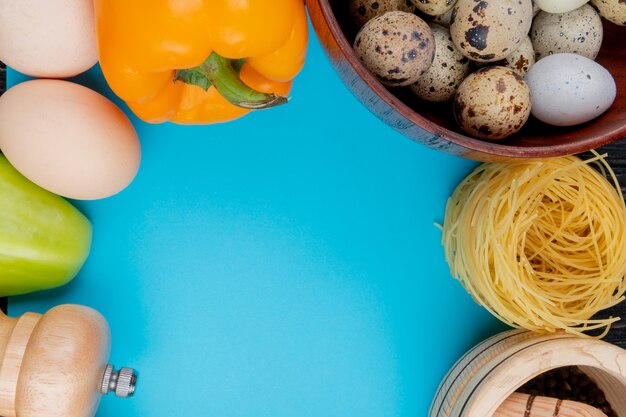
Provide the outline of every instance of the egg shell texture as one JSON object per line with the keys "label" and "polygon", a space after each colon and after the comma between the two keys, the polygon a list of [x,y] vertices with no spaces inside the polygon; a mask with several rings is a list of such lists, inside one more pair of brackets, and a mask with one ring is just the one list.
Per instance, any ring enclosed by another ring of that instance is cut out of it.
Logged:
{"label": "egg shell texture", "polygon": [[503,139],[519,131],[529,118],[531,109],[530,91],[522,77],[508,67],[492,66],[480,69],[466,78],[458,89],[454,99],[454,113],[456,121],[463,130],[474,137],[493,140]]}
{"label": "egg shell texture", "polygon": [[571,126],[583,123],[596,118],[610,108],[616,96],[616,84],[610,73],[603,67],[594,61],[579,55],[566,53],[551,55],[537,62],[525,78],[531,90],[532,104],[532,114],[538,119],[549,124],[559,126]]}
{"label": "egg shell texture", "polygon": [[357,34],[354,45],[356,55],[371,72],[384,84],[391,87],[406,86],[414,83],[423,74],[428,70],[434,58],[435,52],[435,41],[430,27],[418,16],[404,12],[390,12],[369,21]]}
{"label": "egg shell texture", "polygon": [[454,45],[448,29],[439,25],[431,24],[431,28],[433,32],[436,47],[434,60],[428,71],[419,78],[417,82],[409,87],[412,92],[422,99],[434,102],[442,102],[452,99],[458,87],[465,78],[472,71],[472,62],[458,51]]}
{"label": "egg shell texture", "polygon": [[388,12],[395,11],[414,12],[415,10],[411,0],[350,0],[349,7],[351,16],[354,24],[359,28],[372,19]]}
{"label": "egg shell texture", "polygon": [[417,9],[426,14],[432,16],[436,16],[441,15],[445,13],[453,7],[457,0],[413,0],[413,3]]}
{"label": "egg shell texture", "polygon": [[541,10],[537,3],[537,0],[532,0],[533,12],[533,17],[537,15]]}
{"label": "egg shell texture", "polygon": [[541,11],[534,21],[530,33],[537,60],[556,53],[575,53],[593,59],[598,55],[603,41],[603,26],[599,14],[589,5],[585,5],[575,10],[564,13],[553,14]]}
{"label": "egg shell texture", "polygon": [[599,12],[601,16],[610,21],[618,25],[626,26],[626,1],[622,0],[592,0],[591,3]]}
{"label": "egg shell texture", "polygon": [[437,24],[438,24],[447,28],[451,27],[450,26],[452,14],[454,9],[452,7],[451,9],[441,15],[433,16],[431,22]]}
{"label": "egg shell texture", "polygon": [[533,13],[533,8],[531,0],[459,0],[453,9],[450,29],[453,40],[459,51],[469,58],[480,62],[494,62],[505,58],[516,50],[528,33],[532,23]]}
{"label": "egg shell texture", "polygon": [[589,0],[534,0],[538,7],[542,10],[549,13],[563,13],[571,11],[576,9],[589,2]]}
{"label": "egg shell texture", "polygon": [[16,85],[0,97],[0,149],[15,168],[34,183],[54,193],[65,197],[88,200],[103,198],[115,194],[127,186],[137,174],[140,160],[140,145],[134,128],[122,111],[109,100],[88,88],[70,82],[58,80],[32,80]]}
{"label": "egg shell texture", "polygon": [[532,43],[529,37],[527,36],[516,50],[516,51],[503,60],[497,63],[499,65],[504,66],[512,69],[523,77],[535,63],[535,54]]}
{"label": "egg shell texture", "polygon": [[89,0],[0,0],[0,61],[25,74],[35,77],[48,78],[64,78],[80,74],[95,65],[98,59],[93,3]]}

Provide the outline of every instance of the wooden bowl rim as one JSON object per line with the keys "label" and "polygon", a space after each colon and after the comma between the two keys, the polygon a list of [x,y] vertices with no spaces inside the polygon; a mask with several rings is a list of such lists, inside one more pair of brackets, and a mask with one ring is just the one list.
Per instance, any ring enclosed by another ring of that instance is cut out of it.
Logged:
{"label": "wooden bowl rim", "polygon": [[626,124],[621,128],[613,129],[601,137],[579,139],[574,143],[565,143],[540,146],[521,147],[501,144],[497,142],[489,142],[463,135],[443,127],[421,115],[403,102],[388,90],[357,58],[352,46],[348,41],[335,16],[331,6],[329,0],[313,0],[318,2],[323,16],[332,36],[350,65],[365,82],[369,88],[389,106],[403,117],[425,131],[469,150],[476,151],[492,155],[516,158],[534,158],[557,157],[584,152],[610,143],[620,138],[626,134]]}

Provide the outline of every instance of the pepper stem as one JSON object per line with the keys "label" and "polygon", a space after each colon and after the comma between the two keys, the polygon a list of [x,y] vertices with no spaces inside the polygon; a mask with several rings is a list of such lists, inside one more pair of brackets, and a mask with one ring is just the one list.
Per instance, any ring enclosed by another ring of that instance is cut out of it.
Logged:
{"label": "pepper stem", "polygon": [[204,63],[194,68],[176,71],[174,81],[182,81],[189,84],[196,85],[206,90],[213,85],[223,97],[232,104],[239,107],[256,110],[261,109],[266,109],[287,103],[288,98],[272,93],[265,93],[255,90],[244,83],[240,78],[239,73],[245,60],[236,60],[224,58],[213,51]]}

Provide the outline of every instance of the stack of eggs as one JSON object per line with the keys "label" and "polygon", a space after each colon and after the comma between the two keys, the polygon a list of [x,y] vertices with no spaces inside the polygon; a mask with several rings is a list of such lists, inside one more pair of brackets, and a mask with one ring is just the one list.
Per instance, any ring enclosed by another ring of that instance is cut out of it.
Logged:
{"label": "stack of eggs", "polygon": [[626,2],[620,0],[580,0],[350,0],[352,20],[360,29],[355,39],[354,50],[361,62],[387,87],[405,87],[422,100],[437,102],[452,101],[455,118],[461,129],[473,137],[490,140],[503,139],[519,131],[532,115],[545,123],[557,126],[573,126],[592,120],[610,108],[616,96],[616,84],[611,74],[594,60],[600,51],[603,37],[603,23],[600,16],[617,24],[626,26]]}

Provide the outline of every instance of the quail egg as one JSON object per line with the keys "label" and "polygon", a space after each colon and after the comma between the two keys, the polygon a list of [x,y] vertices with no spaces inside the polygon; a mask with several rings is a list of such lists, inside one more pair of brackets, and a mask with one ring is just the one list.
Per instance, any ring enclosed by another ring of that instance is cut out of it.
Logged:
{"label": "quail egg", "polygon": [[575,53],[594,60],[600,51],[603,38],[603,27],[601,19],[597,12],[591,6],[587,4],[577,9],[566,13],[553,14],[543,11],[538,14],[533,23],[530,34],[534,49],[538,60],[549,55],[560,53]]}
{"label": "quail egg", "polygon": [[626,2],[623,0],[592,0],[591,3],[593,6],[597,8],[601,16],[610,21],[618,25],[626,26]]}
{"label": "quail egg", "polygon": [[526,36],[516,51],[503,60],[496,63],[499,65],[511,68],[523,77],[535,63],[535,52],[530,38]]}
{"label": "quail egg", "polygon": [[432,64],[426,73],[414,84],[409,87],[411,91],[419,97],[427,101],[440,102],[446,101],[452,99],[458,87],[465,78],[471,72],[472,62],[458,51],[454,45],[448,29],[435,24],[430,24],[435,40],[435,57]]}
{"label": "quail egg", "polygon": [[533,10],[533,17],[537,15],[541,10],[539,6],[538,5],[536,0],[532,0]]}
{"label": "quail egg", "polygon": [[450,26],[451,19],[453,10],[455,10],[452,8],[443,14],[436,16],[433,17],[431,21],[436,24],[438,24],[447,28],[451,27]]}
{"label": "quail egg", "polygon": [[420,18],[414,14],[396,11],[386,13],[369,21],[357,34],[354,44],[355,54],[360,60],[384,85],[392,87],[407,86],[416,82],[428,69],[433,61],[435,54],[435,42],[433,34],[429,26]]}
{"label": "quail egg", "polygon": [[432,16],[436,16],[441,15],[445,13],[453,7],[457,0],[412,0],[416,8],[422,12],[428,15]]}
{"label": "quail egg", "polygon": [[477,61],[488,62],[494,62],[505,58],[516,50],[528,33],[532,23],[533,9],[531,0],[500,0],[496,1],[472,0],[458,0],[453,10],[451,25],[450,29],[453,40],[459,51],[469,58]]}
{"label": "quail egg", "polygon": [[480,69],[466,78],[457,91],[453,104],[455,118],[460,127],[469,134],[478,138],[493,140],[503,139],[519,131],[529,118],[531,110],[531,104],[530,89],[521,76],[510,68],[498,66],[493,66]]}
{"label": "quail egg", "polygon": [[410,0],[350,0],[349,5],[350,14],[353,21],[357,28],[361,28],[366,23],[370,20],[387,12],[395,11],[414,12],[415,8]]}

